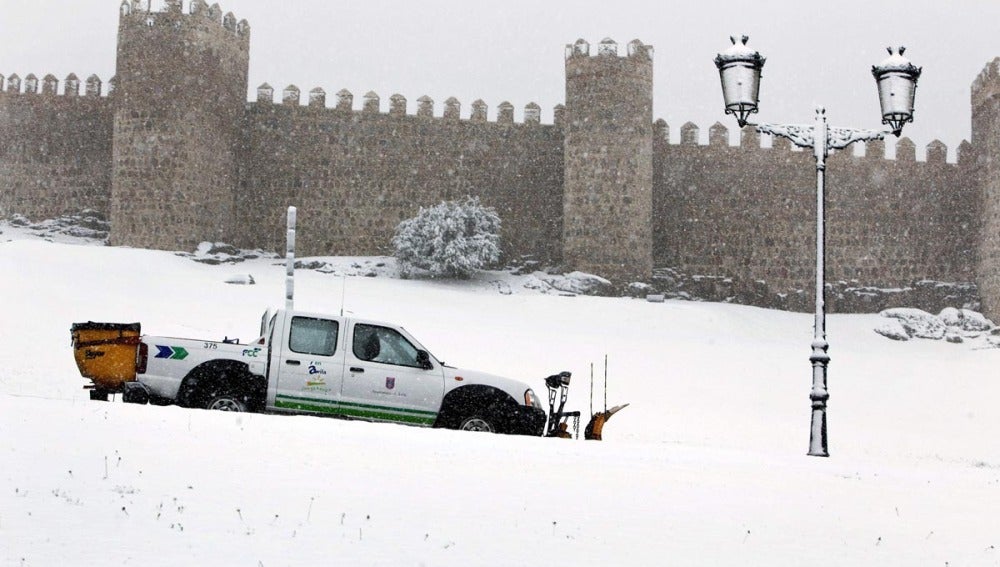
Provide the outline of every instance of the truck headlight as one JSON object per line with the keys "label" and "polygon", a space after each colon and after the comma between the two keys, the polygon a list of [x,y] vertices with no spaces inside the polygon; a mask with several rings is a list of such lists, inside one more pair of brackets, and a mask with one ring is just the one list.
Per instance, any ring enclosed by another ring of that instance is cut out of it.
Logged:
{"label": "truck headlight", "polygon": [[525,391],[524,396],[524,402],[526,406],[533,407],[541,408],[542,406],[540,401],[532,389],[529,388]]}

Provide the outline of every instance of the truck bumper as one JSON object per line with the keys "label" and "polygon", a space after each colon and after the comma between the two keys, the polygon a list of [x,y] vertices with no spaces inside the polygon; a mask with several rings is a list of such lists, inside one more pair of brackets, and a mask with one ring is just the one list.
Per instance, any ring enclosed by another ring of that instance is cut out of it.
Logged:
{"label": "truck bumper", "polygon": [[543,434],[547,418],[546,412],[540,408],[524,406],[515,406],[507,417],[506,432],[510,434],[520,435],[539,436]]}

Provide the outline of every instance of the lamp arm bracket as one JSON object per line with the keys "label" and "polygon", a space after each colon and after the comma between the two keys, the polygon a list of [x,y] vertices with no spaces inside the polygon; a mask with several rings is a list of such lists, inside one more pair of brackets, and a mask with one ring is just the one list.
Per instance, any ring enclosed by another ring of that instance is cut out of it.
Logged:
{"label": "lamp arm bracket", "polygon": [[856,142],[865,142],[884,139],[885,135],[892,132],[869,129],[855,129],[831,127],[828,134],[828,149],[842,149]]}
{"label": "lamp arm bracket", "polygon": [[786,125],[763,123],[755,125],[758,133],[767,134],[774,136],[779,136],[788,139],[798,147],[807,148],[814,148],[814,127],[809,125]]}
{"label": "lamp arm bracket", "polygon": [[[867,129],[857,129],[829,127],[827,137],[827,150],[843,149],[856,142],[865,142],[883,139],[890,131]],[[786,125],[763,123],[755,125],[757,132],[787,138],[798,147],[807,148],[814,148],[815,140],[815,133],[814,126],[808,125]]]}

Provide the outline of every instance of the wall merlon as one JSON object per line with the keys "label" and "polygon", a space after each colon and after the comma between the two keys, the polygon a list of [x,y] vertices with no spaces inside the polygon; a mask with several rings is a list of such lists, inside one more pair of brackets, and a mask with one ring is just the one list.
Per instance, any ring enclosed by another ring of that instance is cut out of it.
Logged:
{"label": "wall merlon", "polygon": [[916,146],[908,137],[901,137],[896,144],[896,162],[903,162],[907,163],[916,161]]}
{"label": "wall merlon", "polygon": [[427,95],[423,95],[417,99],[417,111],[416,115],[419,117],[423,117],[428,118],[433,117],[434,103],[433,99]]}
{"label": "wall merlon", "polygon": [[722,123],[717,121],[709,129],[709,145],[719,147],[729,147],[729,131]]}
{"label": "wall merlon", "polygon": [[38,90],[38,79],[34,74],[30,74],[25,77],[24,86],[24,94],[37,94]]}
{"label": "wall merlon", "polygon": [[443,118],[450,120],[459,120],[461,112],[461,104],[456,97],[450,97],[444,101],[444,105]]}
{"label": "wall merlon", "polygon": [[885,159],[886,154],[885,151],[885,140],[872,140],[865,143],[865,159]]}
{"label": "wall merlon", "polygon": [[259,103],[268,104],[273,104],[274,100],[274,88],[266,82],[257,87],[257,97],[256,101]]}
{"label": "wall merlon", "polygon": [[652,59],[654,51],[653,46],[645,44],[638,39],[634,39],[627,45],[627,57],[636,57],[648,59]]}
{"label": "wall merlon", "polygon": [[533,102],[529,102],[525,107],[524,112],[524,124],[540,124],[541,118],[541,109],[539,105]]}
{"label": "wall merlon", "polygon": [[102,93],[102,81],[96,74],[92,74],[87,80],[85,84],[85,96],[90,97],[99,97]]}
{"label": "wall merlon", "polygon": [[761,148],[761,138],[759,133],[753,125],[747,125],[740,129],[740,147],[746,150],[753,150]]}
{"label": "wall merlon", "polygon": [[498,105],[497,124],[511,125],[514,121],[514,107],[509,101],[503,101]]}
{"label": "wall merlon", "polygon": [[325,90],[319,87],[316,87],[309,92],[309,97],[308,106],[312,107],[325,108],[326,104],[326,94]]}
{"label": "wall merlon", "polygon": [[363,112],[375,114],[380,112],[380,98],[378,94],[373,91],[369,91],[364,95],[363,102]]}
{"label": "wall merlon", "polygon": [[349,111],[353,110],[353,95],[348,89],[342,89],[336,93],[337,100],[335,108],[340,111]]}
{"label": "wall merlon", "polygon": [[282,93],[282,104],[289,106],[298,106],[300,103],[300,89],[293,84],[286,87]]}
{"label": "wall merlon", "polygon": [[[783,151],[790,152],[793,150],[793,146],[792,142],[788,139],[783,137],[772,137],[772,149],[778,151]],[[883,154],[884,156],[884,149]]]}
{"label": "wall merlon", "polygon": [[471,104],[472,112],[470,118],[472,122],[487,122],[488,105],[481,99],[477,99]]}
{"label": "wall merlon", "polygon": [[971,164],[974,159],[974,152],[971,143],[967,140],[963,140],[957,148],[957,162],[964,165]]}
{"label": "wall merlon", "polygon": [[590,53],[590,44],[580,37],[575,43],[566,45],[565,58],[568,59],[579,57],[589,57]]}
{"label": "wall merlon", "polygon": [[58,95],[58,80],[55,76],[51,74],[47,74],[42,80],[42,94],[51,95]]}
{"label": "wall merlon", "polygon": [[942,164],[947,162],[947,146],[939,140],[935,139],[926,146],[926,163],[938,163]]}
{"label": "wall merlon", "polygon": [[660,118],[655,121],[653,125],[654,139],[665,142],[669,142],[669,125],[664,119]]}
{"label": "wall merlon", "polygon": [[389,112],[390,116],[406,116],[407,100],[403,95],[397,93],[390,96],[390,108]]}
{"label": "wall merlon", "polygon": [[565,105],[561,104],[557,104],[554,108],[553,113],[553,123],[556,127],[560,128],[564,127],[566,119],[566,110]]}
{"label": "wall merlon", "polygon": [[598,45],[598,56],[611,56],[618,57],[618,44],[610,38],[604,38]]}
{"label": "wall merlon", "polygon": [[689,121],[684,124],[680,129],[680,136],[681,134],[680,144],[688,146],[697,146],[699,143],[699,139],[700,131],[697,125]]}
{"label": "wall merlon", "polygon": [[67,96],[74,97],[79,96],[80,81],[74,73],[70,73],[65,79],[64,84],[64,95]]}

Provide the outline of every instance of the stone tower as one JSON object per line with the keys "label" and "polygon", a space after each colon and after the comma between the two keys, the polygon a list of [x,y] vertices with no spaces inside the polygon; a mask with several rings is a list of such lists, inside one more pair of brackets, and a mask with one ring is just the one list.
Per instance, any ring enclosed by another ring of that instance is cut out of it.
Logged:
{"label": "stone tower", "polygon": [[1000,319],[1000,57],[987,65],[974,82],[971,89],[972,133],[971,145],[975,150],[975,160],[970,178],[978,180],[982,194],[981,232],[977,271],[977,282],[982,300],[984,314],[994,320]]}
{"label": "stone tower", "polygon": [[590,45],[581,39],[566,49],[566,124],[565,128],[563,261],[569,268],[602,275],[619,284],[635,281],[649,281],[652,270],[652,188],[653,176],[652,153],[653,129],[652,106],[652,47],[635,40],[628,44],[626,55],[620,57],[617,44],[607,38],[599,44],[596,55],[590,54]]}
{"label": "stone tower", "polygon": [[218,4],[209,7],[204,0],[192,0],[190,13],[184,14],[180,0],[168,0],[163,11],[151,12],[148,0],[127,0],[122,2],[118,35],[116,101],[113,134],[113,167],[110,218],[113,228],[111,244],[175,250],[192,249],[199,241],[231,239],[237,172],[236,155],[247,91],[250,29],[245,20],[238,23],[231,12],[223,16]]}

